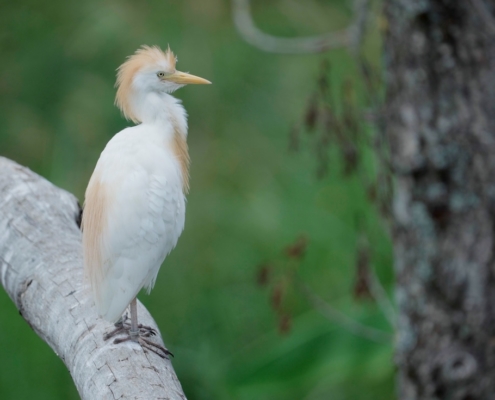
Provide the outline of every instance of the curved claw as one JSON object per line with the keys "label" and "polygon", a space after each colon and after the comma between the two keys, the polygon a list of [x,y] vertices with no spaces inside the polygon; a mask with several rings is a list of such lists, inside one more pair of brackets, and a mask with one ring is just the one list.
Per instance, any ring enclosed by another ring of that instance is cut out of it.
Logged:
{"label": "curved claw", "polygon": [[149,326],[145,326],[145,325],[140,324],[139,323],[138,328],[148,334],[147,336],[156,336],[157,332],[155,329]]}
{"label": "curved claw", "polygon": [[138,330],[139,334],[137,338],[131,338],[130,331],[131,326],[124,321],[128,318],[124,317],[122,321],[118,321],[115,325],[115,329],[103,335],[105,341],[121,333],[125,333],[125,336],[121,338],[115,338],[113,342],[115,345],[127,341],[137,341],[145,351],[149,350],[158,355],[162,358],[167,359],[171,356],[174,357],[173,353],[164,347],[145,338],[152,336],[157,336],[157,330],[151,327],[140,324],[138,326]]}
{"label": "curved claw", "polygon": [[173,353],[164,347],[153,342],[145,339],[141,336],[138,340],[142,347],[144,347],[148,349],[158,355],[162,358],[167,359],[171,356],[174,357]]}

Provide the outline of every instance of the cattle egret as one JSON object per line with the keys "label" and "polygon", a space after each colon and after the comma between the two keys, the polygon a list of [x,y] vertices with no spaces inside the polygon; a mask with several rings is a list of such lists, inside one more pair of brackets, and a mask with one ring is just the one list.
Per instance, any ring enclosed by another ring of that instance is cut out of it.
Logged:
{"label": "cattle egret", "polygon": [[[185,215],[185,197],[189,188],[189,158],[187,142],[187,116],[181,102],[169,94],[187,84],[210,84],[208,80],[176,70],[176,58],[170,49],[164,52],[159,47],[142,46],[118,68],[116,85],[117,91],[115,102],[126,118],[137,124],[118,133],[110,140],[101,154],[87,187],[82,222],[85,273],[91,285],[93,298],[100,316],[111,322],[117,322],[115,330],[106,335],[105,339],[119,333],[128,333],[124,339],[115,339],[116,343],[131,340],[166,357],[170,352],[145,339],[155,333],[152,329],[138,324],[137,317],[136,296],[143,287],[150,291],[153,287],[160,267],[166,256],[175,246],[184,227]],[[130,309],[131,324],[127,324],[122,316],[128,305]]]}

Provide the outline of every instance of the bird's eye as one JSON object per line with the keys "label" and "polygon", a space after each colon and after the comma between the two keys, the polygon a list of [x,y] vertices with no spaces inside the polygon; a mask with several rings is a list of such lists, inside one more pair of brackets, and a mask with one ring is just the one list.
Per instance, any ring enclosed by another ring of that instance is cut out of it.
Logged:
{"label": "bird's eye", "polygon": [[157,75],[159,78],[163,78],[165,77],[165,73],[161,71],[157,73]]}

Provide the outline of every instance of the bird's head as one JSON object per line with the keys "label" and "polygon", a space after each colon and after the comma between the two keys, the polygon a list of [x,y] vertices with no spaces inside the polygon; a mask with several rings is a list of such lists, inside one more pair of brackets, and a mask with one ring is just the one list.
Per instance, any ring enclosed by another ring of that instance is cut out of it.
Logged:
{"label": "bird's head", "polygon": [[121,110],[125,117],[136,122],[140,122],[134,111],[137,102],[151,93],[170,93],[187,84],[211,84],[208,80],[186,73],[175,70],[177,59],[169,47],[165,52],[156,46],[151,47],[147,46],[142,46],[121,65],[118,69],[116,85],[118,88],[115,103]]}

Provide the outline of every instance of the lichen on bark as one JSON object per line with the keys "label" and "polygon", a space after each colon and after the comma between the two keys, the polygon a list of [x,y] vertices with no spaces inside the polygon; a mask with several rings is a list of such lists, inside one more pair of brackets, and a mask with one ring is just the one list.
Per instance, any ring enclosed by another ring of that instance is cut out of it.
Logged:
{"label": "lichen on bark", "polygon": [[[387,0],[386,5],[387,28],[385,45],[387,97],[386,132],[390,144],[392,164],[396,180],[393,229],[397,283],[396,296],[400,312],[395,359],[399,369],[399,396],[400,400],[425,399],[492,399],[495,392],[495,279],[494,275],[495,179],[495,38],[478,8],[472,5],[477,1],[417,0]],[[493,15],[493,2],[486,2],[484,8]]]}

